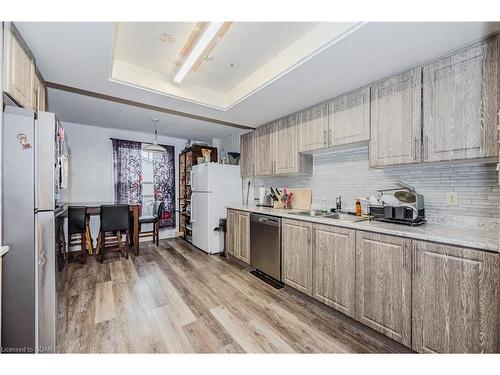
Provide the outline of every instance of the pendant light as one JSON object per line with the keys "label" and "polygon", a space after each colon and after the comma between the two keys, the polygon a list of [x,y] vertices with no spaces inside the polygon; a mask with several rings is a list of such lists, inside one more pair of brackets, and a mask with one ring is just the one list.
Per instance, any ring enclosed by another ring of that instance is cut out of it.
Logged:
{"label": "pendant light", "polygon": [[158,133],[157,128],[159,120],[160,119],[154,118],[151,119],[154,125],[155,129],[154,138],[153,143],[147,145],[143,147],[143,151],[153,153],[165,153],[166,149],[162,146],[158,144]]}

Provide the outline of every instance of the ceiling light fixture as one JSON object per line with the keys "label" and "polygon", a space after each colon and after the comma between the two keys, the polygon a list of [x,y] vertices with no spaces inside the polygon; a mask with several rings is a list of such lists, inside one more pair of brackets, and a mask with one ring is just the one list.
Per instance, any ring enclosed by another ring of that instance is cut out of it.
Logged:
{"label": "ceiling light fixture", "polygon": [[153,153],[165,153],[166,149],[162,146],[158,144],[158,134],[157,127],[159,120],[160,119],[154,118],[151,119],[155,127],[155,132],[154,139],[152,144],[149,144],[143,147],[143,151]]}
{"label": "ceiling light fixture", "polygon": [[174,79],[175,83],[180,83],[185,77],[202,54],[212,40],[223,26],[224,22],[210,22],[205,31],[177,73]]}

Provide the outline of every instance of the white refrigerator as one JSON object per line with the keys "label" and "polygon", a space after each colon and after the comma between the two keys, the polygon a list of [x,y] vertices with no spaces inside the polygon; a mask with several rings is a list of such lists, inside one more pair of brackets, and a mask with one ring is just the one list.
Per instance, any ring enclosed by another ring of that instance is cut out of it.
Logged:
{"label": "white refrigerator", "polygon": [[3,242],[11,248],[4,258],[2,278],[2,347],[4,352],[54,352],[56,347],[57,307],[57,286],[61,284],[63,279],[61,273],[64,262],[64,249],[56,246],[56,239],[60,239],[62,226],[64,222],[64,207],[59,204],[65,192],[61,185],[61,159],[65,147],[64,132],[53,113],[43,112],[36,113],[31,109],[6,106],[3,113],[4,126],[2,130],[2,171],[3,175],[2,186],[3,205],[2,210],[2,226]]}
{"label": "white refrigerator", "polygon": [[218,253],[223,251],[223,234],[214,230],[219,224],[219,219],[227,217],[227,206],[242,203],[242,181],[240,175],[240,167],[236,165],[230,165],[214,163],[205,163],[193,166],[191,173],[192,192],[191,199],[191,216],[192,240],[194,245],[204,251],[210,254]]}

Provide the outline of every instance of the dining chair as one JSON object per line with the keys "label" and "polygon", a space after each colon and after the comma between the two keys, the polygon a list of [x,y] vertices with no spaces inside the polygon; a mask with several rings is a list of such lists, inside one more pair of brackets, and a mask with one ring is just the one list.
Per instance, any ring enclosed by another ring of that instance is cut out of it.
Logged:
{"label": "dining chair", "polygon": [[[100,228],[97,249],[100,263],[103,263],[105,252],[119,252],[122,256],[123,254],[127,260],[129,256],[129,239],[130,235],[129,228],[129,206],[126,204],[118,204],[114,205],[100,205]],[[125,232],[126,239],[123,241],[122,236]]]}
{"label": "dining chair", "polygon": [[[144,215],[139,217],[139,238],[148,237],[153,236],[153,243],[156,243],[157,246],[159,246],[159,235],[160,223],[161,217],[164,211],[165,203],[162,201],[155,201],[153,205],[153,210],[152,215]],[[152,224],[153,226],[152,230],[143,232],[141,231],[142,227],[142,224]]]}
{"label": "dining chair", "polygon": [[79,253],[80,263],[86,264],[87,249],[86,244],[87,220],[87,207],[83,206],[73,206],[68,208],[68,253],[72,255],[76,252],[71,251],[71,247],[79,246]]}

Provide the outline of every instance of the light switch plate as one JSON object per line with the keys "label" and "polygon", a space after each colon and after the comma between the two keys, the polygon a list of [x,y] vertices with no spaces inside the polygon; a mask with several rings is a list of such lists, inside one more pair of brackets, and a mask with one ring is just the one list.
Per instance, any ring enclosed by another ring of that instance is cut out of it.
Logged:
{"label": "light switch plate", "polygon": [[447,205],[450,206],[458,206],[458,196],[457,192],[448,192],[446,193]]}

